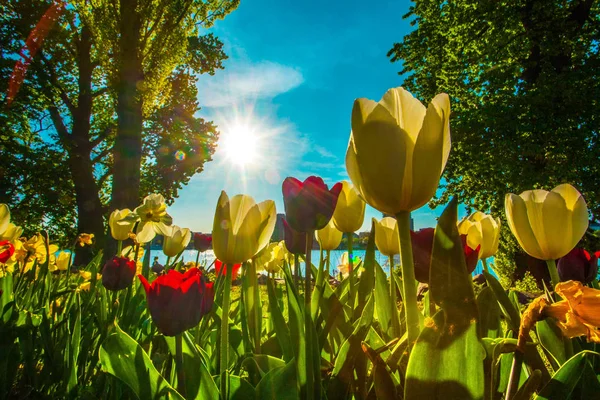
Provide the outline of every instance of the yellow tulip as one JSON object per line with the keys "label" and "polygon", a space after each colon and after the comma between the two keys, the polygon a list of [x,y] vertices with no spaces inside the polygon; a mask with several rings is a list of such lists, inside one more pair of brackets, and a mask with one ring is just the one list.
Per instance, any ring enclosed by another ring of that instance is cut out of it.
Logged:
{"label": "yellow tulip", "polygon": [[323,229],[315,231],[315,237],[321,248],[324,251],[337,249],[341,242],[343,233],[337,229],[332,219]]}
{"label": "yellow tulip", "polygon": [[335,225],[338,230],[345,233],[349,233],[354,232],[360,229],[363,223],[366,203],[361,199],[358,193],[350,183],[346,181],[342,181],[342,190],[339,195],[335,210],[332,218]]}
{"label": "yellow tulip", "polygon": [[10,222],[10,210],[6,204],[0,204],[0,241],[7,240],[13,242],[17,240],[22,235],[23,229]]}
{"label": "yellow tulip", "polygon": [[129,234],[132,230],[136,220],[128,220],[124,218],[128,216],[133,213],[128,209],[122,209],[124,210],[115,209],[111,214],[109,218],[109,225],[111,232],[112,237],[116,240],[120,240],[123,241],[129,239]]}
{"label": "yellow tulip", "polygon": [[360,194],[367,203],[378,210],[391,215],[414,210],[427,203],[435,193],[450,152],[450,130],[449,126],[450,104],[447,94],[438,94],[427,107],[402,88],[389,89],[379,102],[362,98],[355,101],[352,113],[352,130],[346,157],[346,167],[351,180]]}
{"label": "yellow tulip", "polygon": [[56,269],[61,271],[65,271],[69,269],[71,257],[71,253],[66,251],[60,251],[56,257]]}
{"label": "yellow tulip", "polygon": [[265,270],[268,272],[276,272],[279,270],[289,254],[285,245],[285,241],[281,241],[275,244],[277,245],[272,249],[272,257],[270,261],[265,265]]}
{"label": "yellow tulip", "polygon": [[400,246],[398,228],[396,219],[390,217],[386,217],[379,221],[373,218],[375,229],[375,243],[380,253],[381,253],[389,257],[400,253]]}
{"label": "yellow tulip", "polygon": [[534,257],[543,260],[553,260],[563,257],[573,249],[583,236],[587,229],[589,216],[586,202],[578,191],[572,186],[568,184],[561,184],[551,191],[539,190],[525,191],[518,196],[513,194],[507,194],[505,200],[506,215],[510,229],[525,252]]}
{"label": "yellow tulip", "polygon": [[9,207],[5,204],[0,204],[0,233],[2,233],[7,230],[8,227],[10,223],[10,212]]}
{"label": "yellow tulip", "polygon": [[271,261],[273,257],[273,252],[274,248],[279,244],[275,242],[272,243],[270,243],[259,252],[253,257],[253,261],[258,268],[262,267],[270,261]]}
{"label": "yellow tulip", "polygon": [[168,257],[174,257],[178,255],[182,250],[184,250],[189,243],[191,239],[191,231],[187,228],[182,228],[174,225],[168,228],[169,234],[164,236],[163,245],[163,253]]}
{"label": "yellow tulip", "polygon": [[274,201],[269,200],[256,204],[252,197],[245,195],[236,195],[230,199],[223,190],[218,201],[214,218],[213,231],[213,249],[215,256],[225,264],[230,265],[241,263],[253,257],[268,244],[273,232],[276,221],[276,210]]}
{"label": "yellow tulip", "polygon": [[500,225],[501,223],[499,218],[494,219],[493,217],[479,211],[477,211],[461,221],[458,226],[459,233],[467,236],[467,244],[470,248],[475,249],[480,245],[479,258],[484,259],[492,256],[497,253],[500,235]]}

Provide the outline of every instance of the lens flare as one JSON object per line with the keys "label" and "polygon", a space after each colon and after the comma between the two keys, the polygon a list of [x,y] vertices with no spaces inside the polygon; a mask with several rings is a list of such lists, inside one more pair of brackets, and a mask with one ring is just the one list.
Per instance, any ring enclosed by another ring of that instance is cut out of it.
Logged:
{"label": "lens flare", "polygon": [[181,161],[185,160],[186,156],[185,152],[181,151],[183,150],[179,150],[175,152],[175,156],[174,154],[176,160]]}

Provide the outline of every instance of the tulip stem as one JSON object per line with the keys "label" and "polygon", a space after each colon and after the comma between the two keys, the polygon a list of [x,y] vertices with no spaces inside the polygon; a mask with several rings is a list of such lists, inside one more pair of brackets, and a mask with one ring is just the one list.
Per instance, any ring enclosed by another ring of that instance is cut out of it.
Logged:
{"label": "tulip stem", "polygon": [[392,321],[391,319],[393,332],[394,337],[400,337],[400,329],[399,325],[397,304],[396,295],[396,284],[394,274],[394,263],[393,254],[389,256],[390,274],[390,293],[391,311]]}
{"label": "tulip stem", "polygon": [[410,236],[410,211],[401,211],[396,216],[398,227],[400,246],[401,265],[403,282],[403,303],[405,310],[408,341],[410,348],[414,344],[419,334],[420,329],[419,312],[417,302],[417,286],[414,271],[414,266],[411,237]]}
{"label": "tulip stem", "polygon": [[306,365],[306,387],[305,398],[310,399],[314,398],[314,382],[312,353],[313,345],[313,339],[311,325],[311,291],[312,287],[311,276],[312,266],[311,257],[314,231],[310,231],[306,233],[306,245],[305,268],[305,292],[304,296],[305,304],[304,310],[305,330],[305,339],[306,345],[305,349]]}
{"label": "tulip stem", "polygon": [[547,265],[551,280],[553,290],[560,281],[555,260],[551,259],[550,260],[546,260]]}
{"label": "tulip stem", "polygon": [[514,353],[512,365],[508,384],[507,389],[505,400],[511,400],[517,392],[521,374],[522,366],[524,355],[521,350],[517,349]]}
{"label": "tulip stem", "polygon": [[122,240],[118,240],[117,245],[117,256],[120,257],[121,257],[123,242]]}
{"label": "tulip stem", "polygon": [[180,333],[175,336],[176,354],[175,360],[176,364],[177,374],[177,389],[180,394],[185,398],[186,397],[185,378],[185,373],[183,363],[182,338],[183,333]]}
{"label": "tulip stem", "polygon": [[199,268],[199,260],[200,252],[198,249],[197,253],[196,262],[195,266],[197,267],[195,268]]}
{"label": "tulip stem", "polygon": [[228,365],[229,357],[228,353],[229,347],[228,339],[229,329],[228,323],[229,321],[231,284],[233,267],[225,264],[226,274],[223,288],[222,299],[221,327],[220,338],[220,379],[221,379],[220,383],[221,399],[228,399],[228,378],[226,373]]}
{"label": "tulip stem", "polygon": [[349,303],[353,311],[355,306],[355,294],[354,292],[355,280],[353,264],[353,233],[347,233],[348,257],[348,261],[349,295]]}
{"label": "tulip stem", "polygon": [[294,254],[294,282],[297,287],[299,283],[299,275],[300,277],[299,270],[299,256],[298,254]]}
{"label": "tulip stem", "polygon": [[482,263],[483,269],[486,273],[490,273],[489,272],[487,263],[486,258],[483,258],[481,259]]}

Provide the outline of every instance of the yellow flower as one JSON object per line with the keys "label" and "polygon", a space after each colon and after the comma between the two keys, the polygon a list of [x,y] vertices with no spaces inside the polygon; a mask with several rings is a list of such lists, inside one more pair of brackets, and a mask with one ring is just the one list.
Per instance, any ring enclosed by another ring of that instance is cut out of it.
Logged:
{"label": "yellow flower", "polygon": [[111,232],[112,237],[116,240],[120,240],[123,241],[129,239],[129,234],[132,230],[136,220],[124,219],[132,213],[129,209],[125,209],[121,210],[115,209],[111,214],[109,218],[109,225]]}
{"label": "yellow flower", "polygon": [[[80,276],[83,278],[84,282],[90,281],[92,277],[92,273],[88,271],[79,271]],[[97,273],[96,278],[97,276],[96,280],[99,281],[102,279],[102,275]]]}
{"label": "yellow flower", "polygon": [[133,215],[128,216],[121,220],[122,222],[139,221],[136,231],[136,238],[139,243],[146,243],[152,240],[156,234],[164,235],[168,234],[168,228],[172,223],[172,217],[166,211],[166,204],[163,196],[158,194],[152,194],[143,199],[143,204],[135,209]]}
{"label": "yellow flower", "polygon": [[13,242],[17,240],[21,236],[23,229],[10,222],[10,212],[8,206],[5,204],[0,204],[0,241],[7,240]]}
{"label": "yellow flower", "polygon": [[272,249],[272,257],[270,261],[265,265],[265,270],[269,272],[277,272],[281,267],[289,254],[285,245],[285,241],[281,241],[275,244],[277,245]]}
{"label": "yellow flower", "polygon": [[213,250],[216,257],[225,264],[232,265],[241,263],[251,258],[268,244],[274,230],[276,219],[275,202],[269,200],[256,204],[252,197],[245,195],[237,195],[230,199],[223,190],[218,201],[214,218],[213,231]]}
{"label": "yellow flower", "polygon": [[346,167],[351,180],[358,191],[368,204],[380,211],[392,215],[402,211],[412,211],[427,203],[435,193],[450,152],[450,130],[449,126],[450,104],[447,94],[439,94],[432,100],[427,109],[407,91],[402,88],[389,89],[379,102],[362,98],[355,101],[352,113],[352,131],[346,156]]}
{"label": "yellow flower", "polygon": [[342,181],[342,190],[340,193],[332,219],[337,229],[342,232],[349,233],[354,232],[360,229],[363,223],[366,203],[361,198],[352,185],[346,181]]}
{"label": "yellow flower", "polygon": [[375,243],[380,253],[381,253],[389,257],[400,253],[399,233],[396,219],[390,217],[386,217],[379,221],[373,218],[375,229]]}
{"label": "yellow flower", "polygon": [[480,246],[479,258],[482,259],[493,256],[497,252],[500,235],[500,218],[495,219],[491,216],[481,212],[477,211],[464,219],[459,223],[458,228],[460,234],[467,235],[467,244],[470,248],[475,249]]}
{"label": "yellow flower", "polygon": [[[45,263],[48,257],[48,253],[46,250],[45,238],[39,233],[28,240],[22,242],[22,249],[27,253],[23,259],[26,263],[23,272],[28,272],[33,266],[35,261],[37,260],[38,265]],[[49,245],[49,249],[50,264],[54,263],[54,255],[58,250],[58,246],[54,245]]]}
{"label": "yellow flower", "polygon": [[542,260],[553,260],[563,257],[573,249],[587,230],[589,217],[586,202],[578,191],[572,186],[568,184],[561,184],[551,191],[537,190],[525,191],[518,196],[513,194],[507,194],[505,198],[505,209],[509,226],[520,245],[529,255]]}
{"label": "yellow flower", "polygon": [[94,237],[94,234],[80,233],[77,239],[77,243],[82,247],[86,245],[92,245],[93,243],[92,241]]}
{"label": "yellow flower", "polygon": [[56,257],[55,266],[55,267],[48,268],[52,271],[56,270],[64,271],[68,270],[70,265],[71,253],[67,251],[60,251]]}
{"label": "yellow flower", "polygon": [[275,242],[271,242],[273,243],[270,243],[266,246],[259,252],[253,257],[253,261],[258,268],[263,266],[273,259],[273,249],[279,244]]}
{"label": "yellow flower", "polygon": [[555,290],[564,300],[546,306],[543,310],[544,315],[558,319],[558,325],[564,335],[570,338],[580,336],[586,335],[589,341],[600,343],[600,290],[590,288],[577,281],[569,281],[557,284]]}
{"label": "yellow flower", "polygon": [[322,250],[335,250],[340,245],[342,238],[342,232],[337,229],[332,219],[323,229],[315,231],[315,236]]}
{"label": "yellow flower", "polygon": [[174,257],[178,255],[182,250],[184,250],[189,243],[191,238],[191,231],[187,228],[181,228],[178,226],[172,225],[169,230],[169,234],[164,236],[163,245],[163,253],[168,257]]}

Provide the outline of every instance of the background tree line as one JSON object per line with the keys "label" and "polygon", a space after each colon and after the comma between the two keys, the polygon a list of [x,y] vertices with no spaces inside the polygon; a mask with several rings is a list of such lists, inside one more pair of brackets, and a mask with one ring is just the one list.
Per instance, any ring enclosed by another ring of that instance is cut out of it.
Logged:
{"label": "background tree line", "polygon": [[[517,247],[509,232],[504,214],[504,197],[506,193],[516,193],[535,188],[551,189],[561,183],[570,182],[582,192],[592,213],[591,218],[597,224],[600,219],[600,59],[599,55],[600,19],[598,0],[524,0],[508,1],[486,0],[414,0],[410,10],[404,17],[410,19],[415,29],[395,44],[388,54],[392,61],[403,64],[399,74],[405,74],[404,86],[418,97],[429,101],[439,92],[447,92],[452,100],[452,130],[453,150],[444,174],[446,191],[433,204],[444,204],[455,194],[470,207],[500,215],[503,219],[504,256],[511,256]],[[596,250],[599,243],[590,230],[586,238],[591,250]],[[512,263],[500,262],[498,268],[506,275],[510,274]]]}
{"label": "background tree line", "polygon": [[198,109],[196,81],[199,74],[213,74],[227,57],[221,41],[207,30],[216,20],[221,19],[237,7],[239,0],[55,0],[36,1],[8,0],[0,4],[0,139],[0,202],[9,204],[15,222],[25,227],[27,234],[46,228],[54,240],[72,239],[78,232],[94,233],[100,248],[104,243],[105,220],[109,211],[115,208],[135,208],[144,196],[152,192],[160,192],[171,203],[183,185],[210,160],[219,135],[213,123],[196,116]]}

